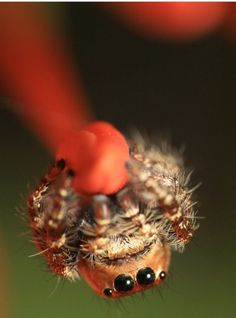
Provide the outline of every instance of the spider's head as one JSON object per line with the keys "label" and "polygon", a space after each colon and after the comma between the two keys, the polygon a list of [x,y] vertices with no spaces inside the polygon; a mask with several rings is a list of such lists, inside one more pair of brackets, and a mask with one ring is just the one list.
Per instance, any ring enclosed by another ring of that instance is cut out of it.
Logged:
{"label": "spider's head", "polygon": [[168,270],[170,259],[169,247],[166,245],[153,245],[149,252],[139,257],[128,257],[119,264],[118,260],[116,265],[114,261],[111,265],[95,262],[91,264],[89,261],[82,261],[79,265],[79,269],[80,273],[84,278],[87,281],[97,294],[107,298],[114,298],[123,297],[159,285],[164,279]]}

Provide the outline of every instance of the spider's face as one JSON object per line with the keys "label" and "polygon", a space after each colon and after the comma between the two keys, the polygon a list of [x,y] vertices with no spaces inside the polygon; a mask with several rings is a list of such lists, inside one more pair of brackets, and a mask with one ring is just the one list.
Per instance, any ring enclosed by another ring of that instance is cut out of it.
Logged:
{"label": "spider's face", "polygon": [[166,244],[161,246],[157,244],[152,246],[149,252],[137,258],[134,257],[129,259],[124,260],[122,264],[114,264],[110,265],[98,263],[94,263],[92,267],[90,261],[81,261],[79,264],[79,271],[86,281],[89,283],[96,293],[104,297],[115,298],[126,296],[159,285],[166,276],[169,267],[170,257],[169,247]]}

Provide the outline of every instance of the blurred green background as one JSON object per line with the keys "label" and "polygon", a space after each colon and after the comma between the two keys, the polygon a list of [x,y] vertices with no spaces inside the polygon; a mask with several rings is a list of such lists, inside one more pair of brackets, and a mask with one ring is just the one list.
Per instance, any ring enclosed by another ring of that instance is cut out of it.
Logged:
{"label": "blurred green background", "polygon": [[35,251],[29,234],[24,235],[29,229],[21,219],[17,210],[24,211],[27,194],[47,169],[51,159],[48,153],[38,141],[11,112],[10,107],[11,101],[2,93],[0,113],[0,143],[1,147],[0,160],[0,227],[3,249],[1,262],[5,261],[7,286],[3,285],[9,300],[9,317],[18,318],[42,318],[54,316],[58,318],[95,317],[167,317],[235,317],[235,260],[236,188],[235,184],[236,176],[236,149],[235,145],[236,129],[236,43],[230,42],[217,33],[213,33],[199,40],[188,43],[174,43],[150,40],[129,31],[111,18],[102,8],[93,4],[66,4],[62,5],[51,5],[47,14],[58,24],[62,36],[73,55],[75,67],[80,71],[90,103],[97,118],[109,121],[125,132],[134,127],[154,136],[169,135],[173,146],[178,147],[185,146],[185,155],[187,166],[194,168],[193,183],[202,182],[202,186],[197,190],[199,216],[203,216],[200,229],[193,240],[182,255],[174,252],[169,277],[165,284],[159,289],[119,301],[105,301],[98,298],[83,281],[72,283],[61,281],[56,289],[57,279],[47,270],[42,257],[29,258]]}

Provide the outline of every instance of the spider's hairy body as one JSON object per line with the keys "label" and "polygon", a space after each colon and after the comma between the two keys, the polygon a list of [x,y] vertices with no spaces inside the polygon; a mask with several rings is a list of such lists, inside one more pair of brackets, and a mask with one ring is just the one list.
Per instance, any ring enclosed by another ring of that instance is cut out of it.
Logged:
{"label": "spider's hairy body", "polygon": [[137,144],[131,146],[130,159],[126,164],[129,181],[118,193],[109,196],[101,195],[88,196],[75,192],[71,185],[74,175],[66,173],[64,167],[57,163],[42,180],[36,189],[31,195],[28,201],[30,221],[35,242],[40,251],[45,257],[49,266],[53,272],[72,280],[82,275],[98,294],[114,298],[124,296],[159,284],[168,271],[170,260],[170,249],[181,251],[191,238],[197,228],[192,199],[192,191],[188,189],[188,178],[185,174],[181,158],[169,152],[161,150],[156,147],[146,148],[144,143],[140,139]]}

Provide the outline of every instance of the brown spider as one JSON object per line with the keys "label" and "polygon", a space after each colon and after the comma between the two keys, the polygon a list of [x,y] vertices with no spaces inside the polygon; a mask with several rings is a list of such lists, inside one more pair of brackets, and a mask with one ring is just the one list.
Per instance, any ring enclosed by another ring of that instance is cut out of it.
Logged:
{"label": "brown spider", "polygon": [[197,227],[191,196],[193,191],[187,188],[189,176],[185,176],[181,158],[168,152],[155,147],[147,148],[143,142],[139,140],[135,145],[131,146],[130,159],[126,164],[129,180],[125,187],[116,194],[108,196],[102,195],[86,196],[75,192],[71,185],[74,175],[73,171],[69,169],[64,159],[57,161],[46,176],[41,181],[28,200],[30,222],[35,243],[40,251],[44,255],[51,270],[59,275],[72,280],[77,279],[80,275],[89,283],[96,293],[105,297],[115,298],[132,294],[160,284],[165,277],[169,267],[171,249],[182,251],[193,235]]}

